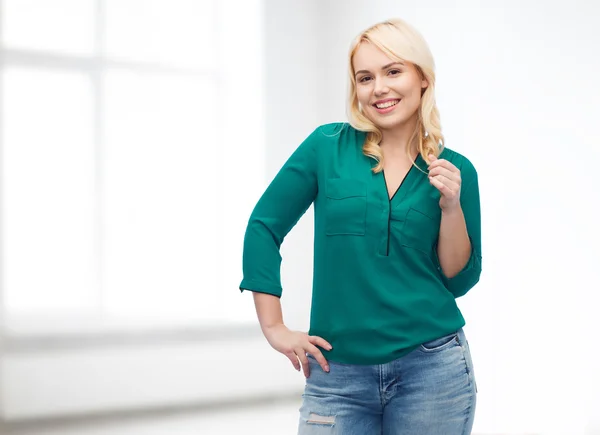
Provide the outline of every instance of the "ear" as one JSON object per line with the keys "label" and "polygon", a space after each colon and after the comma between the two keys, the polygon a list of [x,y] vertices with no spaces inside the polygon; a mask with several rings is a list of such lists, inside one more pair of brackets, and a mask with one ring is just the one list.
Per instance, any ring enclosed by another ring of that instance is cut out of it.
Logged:
{"label": "ear", "polygon": [[421,81],[421,96],[423,96],[427,89],[429,85],[428,81],[424,78]]}

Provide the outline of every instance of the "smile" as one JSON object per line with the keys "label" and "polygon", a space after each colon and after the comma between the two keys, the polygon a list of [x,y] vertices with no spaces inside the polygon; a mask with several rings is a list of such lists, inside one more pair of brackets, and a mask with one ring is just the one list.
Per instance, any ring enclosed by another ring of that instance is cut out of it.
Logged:
{"label": "smile", "polygon": [[374,104],[375,107],[379,109],[385,109],[394,106],[400,102],[400,100],[398,99],[396,100],[392,100],[382,103],[378,104]]}

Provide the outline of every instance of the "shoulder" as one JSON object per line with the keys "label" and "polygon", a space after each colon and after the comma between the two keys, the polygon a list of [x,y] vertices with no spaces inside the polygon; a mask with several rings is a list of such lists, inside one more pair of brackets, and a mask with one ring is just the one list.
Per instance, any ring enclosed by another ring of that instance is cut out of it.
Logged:
{"label": "shoulder", "polygon": [[464,184],[468,184],[470,182],[474,180],[478,177],[477,171],[475,165],[464,155],[448,147],[444,147],[441,154],[440,154],[439,158],[444,159],[449,161],[458,168],[461,172],[461,177]]}
{"label": "shoulder", "polygon": [[366,133],[356,129],[347,122],[336,122],[319,125],[312,134],[314,139],[322,142],[331,144],[334,143],[339,145],[350,144],[363,143],[366,136]]}

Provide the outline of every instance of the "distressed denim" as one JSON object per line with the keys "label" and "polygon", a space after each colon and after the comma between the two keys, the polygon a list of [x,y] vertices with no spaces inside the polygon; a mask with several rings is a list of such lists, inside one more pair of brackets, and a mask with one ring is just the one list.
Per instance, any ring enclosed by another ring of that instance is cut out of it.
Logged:
{"label": "distressed denim", "polygon": [[455,332],[422,344],[417,349],[398,359],[385,364],[369,365],[351,365],[329,361],[330,373],[324,372],[314,358],[309,354],[310,375],[306,381],[300,413],[298,435],[465,435],[471,433],[475,414],[477,389],[469,347],[462,328]]}

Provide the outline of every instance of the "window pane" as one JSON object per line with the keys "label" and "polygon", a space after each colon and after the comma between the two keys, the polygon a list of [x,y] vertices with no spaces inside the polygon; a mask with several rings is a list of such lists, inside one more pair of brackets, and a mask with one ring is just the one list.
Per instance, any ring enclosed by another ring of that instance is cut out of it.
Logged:
{"label": "window pane", "polygon": [[108,56],[130,60],[162,62],[175,65],[204,68],[214,64],[216,38],[214,0],[106,0],[106,16],[105,51]]}
{"label": "window pane", "polygon": [[94,37],[95,27],[94,16],[96,0],[2,0],[2,25],[4,44],[7,48],[14,48],[56,51],[73,54],[92,54],[94,46]]}
{"label": "window pane", "polygon": [[222,255],[220,242],[220,177],[233,176],[222,170],[225,164],[220,155],[217,131],[213,127],[216,121],[214,84],[205,77],[188,77],[108,71],[105,83],[105,140],[103,201],[105,220],[103,246],[105,306],[110,315],[170,318],[180,321],[219,318],[224,307],[214,302],[222,290],[219,279]]}
{"label": "window pane", "polygon": [[4,230],[2,237],[5,251],[5,304],[10,313],[30,313],[37,310],[49,311],[89,306],[95,303],[94,213],[94,161],[91,84],[87,77],[76,73],[54,72],[20,68],[7,68],[3,74],[3,157],[2,161]]}

